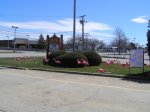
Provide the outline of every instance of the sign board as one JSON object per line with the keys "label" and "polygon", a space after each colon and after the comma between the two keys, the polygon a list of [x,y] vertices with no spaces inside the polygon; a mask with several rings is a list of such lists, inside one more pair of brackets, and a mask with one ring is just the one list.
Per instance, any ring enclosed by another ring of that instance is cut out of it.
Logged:
{"label": "sign board", "polygon": [[132,67],[143,68],[144,66],[144,50],[142,49],[134,49],[136,50],[131,50],[130,53],[130,60],[129,58],[130,63],[130,67]]}

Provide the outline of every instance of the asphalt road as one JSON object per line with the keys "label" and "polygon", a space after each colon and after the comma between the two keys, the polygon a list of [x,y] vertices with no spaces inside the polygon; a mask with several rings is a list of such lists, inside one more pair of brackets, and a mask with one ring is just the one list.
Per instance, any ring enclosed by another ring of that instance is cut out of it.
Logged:
{"label": "asphalt road", "polygon": [[150,112],[150,81],[135,80],[131,79],[114,78],[95,76],[91,76],[70,74],[64,73],[46,72],[42,71],[22,70],[10,69],[1,67],[0,70],[0,112]]}

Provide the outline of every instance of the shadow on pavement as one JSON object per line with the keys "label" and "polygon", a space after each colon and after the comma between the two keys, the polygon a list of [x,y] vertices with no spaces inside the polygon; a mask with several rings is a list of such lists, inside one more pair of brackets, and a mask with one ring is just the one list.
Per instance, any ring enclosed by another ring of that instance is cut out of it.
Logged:
{"label": "shadow on pavement", "polygon": [[0,69],[6,69],[6,67],[0,67]]}
{"label": "shadow on pavement", "polygon": [[131,81],[141,83],[150,83],[150,71],[147,71],[147,72],[135,74],[131,74],[127,76],[122,78],[122,80]]}

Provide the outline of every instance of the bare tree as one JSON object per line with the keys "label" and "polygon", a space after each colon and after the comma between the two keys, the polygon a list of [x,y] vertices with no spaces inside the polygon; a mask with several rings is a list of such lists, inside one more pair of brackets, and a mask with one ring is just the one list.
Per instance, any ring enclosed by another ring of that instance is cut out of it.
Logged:
{"label": "bare tree", "polygon": [[124,51],[126,51],[126,48],[129,42],[129,40],[126,36],[122,29],[120,28],[116,28],[114,34],[116,36],[111,43],[111,46],[114,46],[118,48],[118,52],[119,54]]}
{"label": "bare tree", "polygon": [[[85,48],[83,49],[88,50],[95,50],[95,48],[101,45],[102,45],[102,41],[99,40],[95,38],[90,38],[87,36],[86,35],[84,40],[85,44]],[[82,38],[83,37],[79,36],[77,38],[76,36],[75,45],[75,49],[79,51],[83,50],[82,49]],[[72,44],[72,40],[73,42],[72,38],[69,38],[67,41],[67,47],[68,45],[71,49]],[[103,44],[104,46],[104,43]]]}
{"label": "bare tree", "polygon": [[90,50],[95,50],[95,48],[101,44],[101,41],[97,39],[89,39],[89,41],[88,45],[90,46]]}
{"label": "bare tree", "polygon": [[135,43],[131,42],[127,45],[127,50],[136,49],[137,49],[137,47]]}
{"label": "bare tree", "polygon": [[[74,47],[76,47],[73,49],[77,50],[81,50],[82,48],[81,49],[82,45],[82,37],[78,36],[77,36],[75,40]],[[73,47],[73,43],[72,45],[73,42],[73,39],[71,38],[69,38],[66,43],[66,49],[71,49]]]}
{"label": "bare tree", "polygon": [[105,42],[104,44],[104,41],[100,41],[100,45],[99,43],[98,49],[103,49],[107,46]]}

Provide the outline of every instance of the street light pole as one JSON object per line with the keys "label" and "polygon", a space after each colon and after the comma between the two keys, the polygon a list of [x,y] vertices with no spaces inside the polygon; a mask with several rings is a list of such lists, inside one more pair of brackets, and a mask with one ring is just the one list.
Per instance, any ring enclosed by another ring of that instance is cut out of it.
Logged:
{"label": "street light pole", "polygon": [[76,31],[76,0],[74,0],[74,8],[73,21],[73,53],[75,50],[75,39],[76,33],[75,35]]}
{"label": "street light pole", "polygon": [[16,49],[16,29],[19,27],[13,26],[11,27],[15,29],[14,36],[14,53]]}
{"label": "street light pole", "polygon": [[25,35],[28,37],[28,52],[29,50],[29,35]]}

